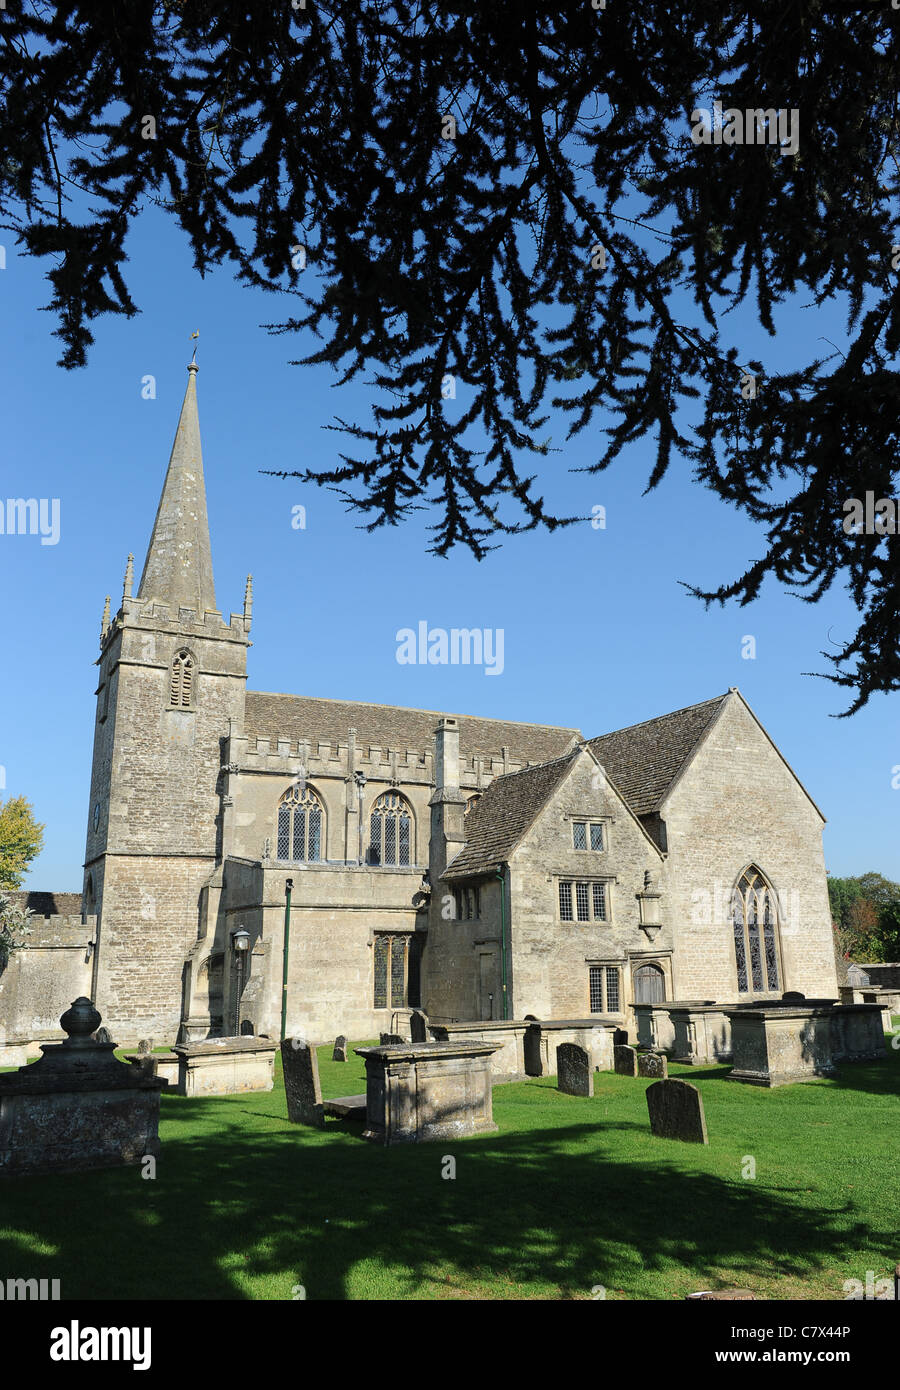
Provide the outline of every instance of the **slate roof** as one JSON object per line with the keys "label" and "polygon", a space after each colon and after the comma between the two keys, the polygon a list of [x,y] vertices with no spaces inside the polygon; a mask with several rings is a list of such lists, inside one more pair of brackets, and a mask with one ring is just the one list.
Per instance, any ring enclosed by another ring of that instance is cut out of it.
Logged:
{"label": "slate roof", "polygon": [[[270,739],[273,749],[279,737],[294,742],[309,740],[314,752],[316,742],[347,743],[349,728],[356,728],[357,747],[366,750],[371,746],[405,753],[407,749],[431,752],[437,720],[450,713],[296,695],[247,691],[245,711],[245,735]],[[499,758],[503,747],[508,747],[510,760],[517,763],[542,763],[561,756],[582,734],[576,729],[449,714],[459,722],[460,756],[468,760],[475,756]]]}
{"label": "slate roof", "polygon": [[0,896],[18,906],[29,908],[39,916],[61,915],[66,916],[81,915],[82,907],[82,897],[81,893],[19,890],[12,891],[2,890]]}
{"label": "slate roof", "polygon": [[548,799],[564,779],[578,753],[577,747],[562,758],[494,779],[466,818],[467,842],[441,877],[448,879],[475,875],[507,861],[513,849],[528,829]]}
{"label": "slate roof", "polygon": [[707,701],[589,740],[588,745],[634,812],[640,817],[658,810],[679,773],[689,760],[697,745],[728,697],[728,693]]}

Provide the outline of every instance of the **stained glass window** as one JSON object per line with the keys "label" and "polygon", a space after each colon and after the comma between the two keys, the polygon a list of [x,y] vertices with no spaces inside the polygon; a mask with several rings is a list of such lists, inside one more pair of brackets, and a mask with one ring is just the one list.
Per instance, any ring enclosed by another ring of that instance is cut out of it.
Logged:
{"label": "stained glass window", "polygon": [[387,981],[389,946],[389,937],[382,935],[376,935],[374,943],[374,1008],[387,1008]]}
{"label": "stained glass window", "polygon": [[390,1007],[394,1009],[407,1007],[407,983],[411,938],[401,934],[377,934],[374,939],[374,1007],[378,1009]]}
{"label": "stained glass window", "polygon": [[368,859],[369,863],[389,866],[407,866],[411,864],[412,850],[412,815],[409,805],[400,793],[391,791],[382,794],[376,801],[370,820],[370,845]]}
{"label": "stained glass window", "polygon": [[308,785],[294,785],[284,794],[279,805],[277,821],[277,858],[282,861],[293,862],[319,862],[322,857],[322,833],[324,814],[322,804],[316,792]]}
{"label": "stained glass window", "polygon": [[778,961],[778,938],[777,897],[759,870],[751,867],[741,877],[734,891],[732,902],[732,914],[739,993],[776,991],[781,988]]}

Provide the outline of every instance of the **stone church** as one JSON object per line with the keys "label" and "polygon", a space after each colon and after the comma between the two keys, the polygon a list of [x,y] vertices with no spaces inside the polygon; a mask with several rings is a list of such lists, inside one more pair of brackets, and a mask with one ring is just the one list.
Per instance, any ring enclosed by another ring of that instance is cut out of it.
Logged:
{"label": "stone church", "polygon": [[823,815],[736,689],[622,730],[587,738],[577,729],[246,689],[253,584],[248,577],[242,610],[225,617],[216,603],[196,398],[196,366],[193,362],[144,568],[135,594],[130,556],[118,613],[103,616],[81,921],[90,932],[88,989],[117,1041],[193,1039],[249,1031],[281,1037],[283,1008],[289,1035],[374,1037],[421,1005],[433,1021],[606,1016],[634,1033],[633,1003],[661,999],[741,1001],[797,990],[811,997],[837,994],[822,839]]}

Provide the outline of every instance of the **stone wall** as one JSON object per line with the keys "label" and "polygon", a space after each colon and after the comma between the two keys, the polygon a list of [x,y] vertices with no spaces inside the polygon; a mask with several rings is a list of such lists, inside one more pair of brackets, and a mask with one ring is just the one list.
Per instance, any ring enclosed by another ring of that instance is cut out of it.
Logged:
{"label": "stone wall", "polygon": [[233,1031],[236,974],[230,934],[238,925],[247,929],[253,941],[243,992],[242,1017],[259,1033],[280,1037],[286,879],[293,880],[290,933],[287,1035],[299,1035],[322,1042],[341,1032],[352,1038],[371,1038],[389,1030],[394,1008],[374,1009],[374,941],[376,934],[393,933],[409,935],[424,928],[424,913],[416,910],[423,873],[417,869],[379,868],[318,864],[278,866],[228,859],[224,867],[224,886],[213,938],[223,952],[225,1032]]}
{"label": "stone wall", "polygon": [[[597,763],[585,752],[514,852],[510,865],[512,917],[512,980],[514,1017],[530,1015],[548,1019],[584,1017],[590,1013],[589,965],[614,965],[621,968],[619,1014],[626,1020],[633,997],[630,971],[647,960],[667,969],[672,945],[666,886],[666,871],[660,853],[610,784],[597,779]],[[608,877],[606,923],[560,921],[558,886],[559,878]],[[645,870],[650,870],[661,890],[663,927],[650,943],[641,928],[637,894],[644,886]],[[573,819],[603,820],[605,828],[604,850],[597,852],[573,850]]]}
{"label": "stone wall", "polygon": [[0,1066],[22,1064],[25,1055],[18,1055],[23,1049],[29,1055],[38,1055],[37,1043],[63,1037],[58,1020],[73,999],[89,993],[92,969],[89,946],[95,939],[96,919],[91,917],[82,922],[81,915],[55,915],[30,919],[31,935],[25,939],[27,944],[11,951],[6,967],[0,973]]}
{"label": "stone wall", "polygon": [[[677,998],[738,999],[737,976],[732,926],[727,919],[732,890],[743,870],[753,864],[768,877],[789,917],[781,925],[782,978],[779,992],[797,990],[811,997],[836,997],[837,989],[830,911],[822,845],[823,818],[736,692],[725,704],[721,714],[663,807],[669,851],[670,910],[675,933],[675,994]],[[742,998],[773,997],[765,993]]]}

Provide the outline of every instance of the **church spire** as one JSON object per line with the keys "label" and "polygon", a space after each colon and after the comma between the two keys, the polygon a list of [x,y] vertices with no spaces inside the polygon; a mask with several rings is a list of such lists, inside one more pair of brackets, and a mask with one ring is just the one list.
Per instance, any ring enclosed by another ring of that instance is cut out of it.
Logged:
{"label": "church spire", "polygon": [[138,599],[155,599],[176,609],[180,607],[195,609],[201,623],[205,611],[216,611],[196,393],[197,364],[192,361],[188,368],[189,378],[138,594]]}

